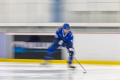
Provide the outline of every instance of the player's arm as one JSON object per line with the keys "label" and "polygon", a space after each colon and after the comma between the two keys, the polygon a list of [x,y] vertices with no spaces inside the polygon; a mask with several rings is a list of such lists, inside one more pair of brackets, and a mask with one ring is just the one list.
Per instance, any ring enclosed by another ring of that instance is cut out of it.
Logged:
{"label": "player's arm", "polygon": [[59,29],[60,31],[60,27],[56,32],[55,37],[56,39],[60,38],[60,33]]}
{"label": "player's arm", "polygon": [[73,57],[74,52],[73,43],[73,37],[72,32],[68,39],[68,45],[69,49],[68,49],[71,57],[72,55]]}
{"label": "player's arm", "polygon": [[61,39],[60,34],[61,36],[60,29],[62,28],[59,28],[56,32],[55,38],[58,40],[58,44],[61,45],[62,45],[64,41]]}
{"label": "player's arm", "polygon": [[68,45],[71,44],[73,44],[73,38],[74,38],[71,32],[68,38]]}
{"label": "player's arm", "polygon": [[73,39],[72,37],[69,41],[68,39],[68,43],[69,51],[71,51],[73,53],[74,50],[73,45]]}

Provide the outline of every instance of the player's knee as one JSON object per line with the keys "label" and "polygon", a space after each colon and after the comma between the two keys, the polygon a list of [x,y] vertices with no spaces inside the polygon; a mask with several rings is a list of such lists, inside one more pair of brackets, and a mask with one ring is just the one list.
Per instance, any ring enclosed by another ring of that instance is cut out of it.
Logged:
{"label": "player's knee", "polygon": [[74,54],[74,48],[69,48],[69,52],[70,56],[73,56]]}

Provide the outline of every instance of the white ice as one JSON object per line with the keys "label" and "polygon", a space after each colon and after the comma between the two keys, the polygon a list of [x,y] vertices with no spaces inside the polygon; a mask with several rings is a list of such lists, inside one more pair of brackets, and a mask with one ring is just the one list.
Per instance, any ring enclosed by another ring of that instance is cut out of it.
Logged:
{"label": "white ice", "polygon": [[0,62],[0,80],[120,80],[120,66],[114,65],[83,65],[83,66],[87,71],[87,73],[85,74],[83,73],[84,71],[81,67],[80,65],[75,65],[76,67],[76,69],[69,69],[67,66],[67,64],[51,64],[46,67],[44,67],[37,63],[10,63]]}

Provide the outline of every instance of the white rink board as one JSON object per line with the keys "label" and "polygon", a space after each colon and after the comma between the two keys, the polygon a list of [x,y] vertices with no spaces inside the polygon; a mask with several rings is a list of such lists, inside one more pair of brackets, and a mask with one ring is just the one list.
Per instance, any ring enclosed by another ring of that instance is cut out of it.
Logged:
{"label": "white rink board", "polygon": [[[74,43],[75,53],[75,57],[79,60],[87,60],[102,61],[120,61],[120,57],[119,59],[120,53],[120,34],[74,34]],[[53,35],[56,33],[6,33],[9,35],[22,35],[20,34],[29,35]],[[65,48],[63,51],[63,56],[62,56],[64,60],[68,59],[68,54]]]}
{"label": "white rink board", "polygon": [[120,61],[120,57],[119,59],[120,53],[120,34],[74,34],[74,38],[75,36],[74,40],[75,54],[75,55],[78,60],[91,60],[100,61],[98,60],[103,61]]}

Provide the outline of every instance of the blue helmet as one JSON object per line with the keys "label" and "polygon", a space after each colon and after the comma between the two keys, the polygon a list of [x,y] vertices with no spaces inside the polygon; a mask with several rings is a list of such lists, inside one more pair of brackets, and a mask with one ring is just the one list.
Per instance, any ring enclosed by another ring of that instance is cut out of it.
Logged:
{"label": "blue helmet", "polygon": [[65,23],[63,26],[63,29],[70,29],[70,28],[69,24]]}

